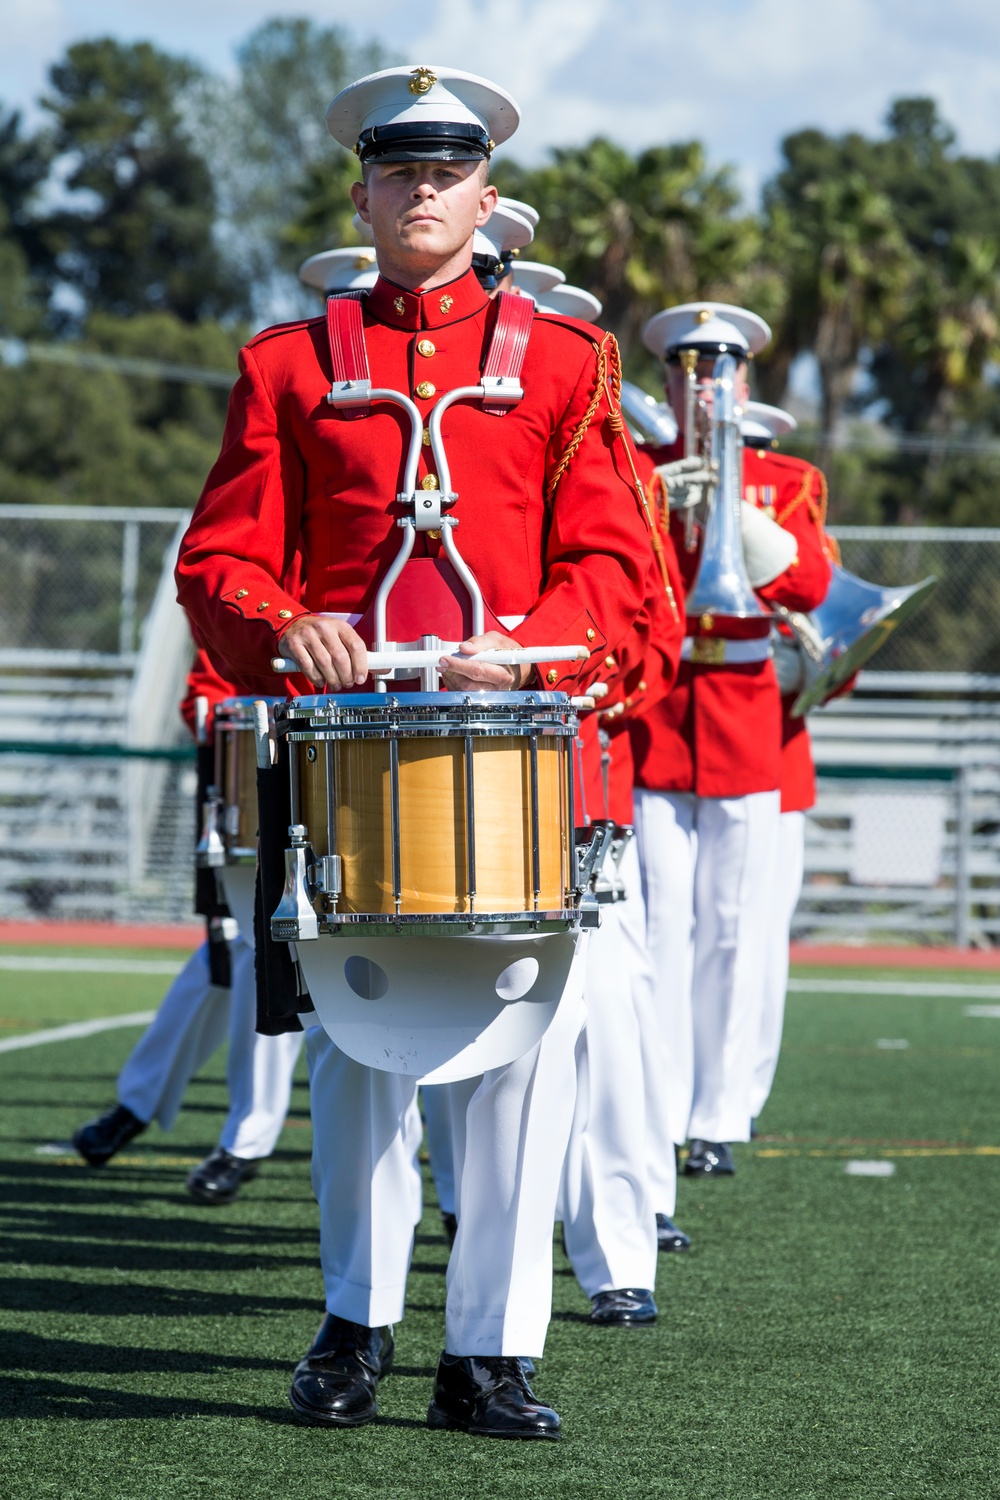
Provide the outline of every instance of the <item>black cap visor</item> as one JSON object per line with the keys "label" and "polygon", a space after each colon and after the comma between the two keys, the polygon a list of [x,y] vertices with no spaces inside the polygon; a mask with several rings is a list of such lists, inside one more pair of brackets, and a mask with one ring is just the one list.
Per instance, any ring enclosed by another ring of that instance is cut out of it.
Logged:
{"label": "black cap visor", "polygon": [[731,354],[740,362],[746,362],[749,358],[749,351],[743,343],[720,341],[709,341],[701,342],[690,340],[683,343],[668,346],[663,356],[667,363],[678,363],[682,353],[688,350],[696,351],[700,359],[717,357],[722,354]]}
{"label": "black cap visor", "polygon": [[409,122],[373,127],[362,132],[356,150],[362,163],[449,160],[489,160],[493,144],[484,128],[467,122]]}

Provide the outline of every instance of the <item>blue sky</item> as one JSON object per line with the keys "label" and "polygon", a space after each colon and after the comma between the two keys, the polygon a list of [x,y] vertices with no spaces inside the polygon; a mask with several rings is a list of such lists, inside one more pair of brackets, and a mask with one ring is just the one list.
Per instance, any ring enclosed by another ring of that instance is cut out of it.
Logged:
{"label": "blue sky", "polygon": [[491,76],[511,91],[522,105],[523,125],[510,150],[523,159],[537,159],[548,145],[579,141],[599,132],[636,144],[700,137],[715,160],[735,163],[749,192],[773,169],[781,134],[810,123],[830,130],[877,129],[889,99],[904,92],[934,94],[969,151],[1000,154],[1000,4],[995,0],[719,0],[707,6],[668,0],[501,0],[380,0],[374,7],[300,0],[171,0],[164,6],[128,0],[0,0],[0,101],[28,107],[42,86],[46,68],[72,40],[107,32],[125,39],[147,38],[168,49],[185,52],[221,72],[232,68],[232,46],[260,20],[281,13],[346,25],[360,38],[374,35],[415,63],[448,64]]}

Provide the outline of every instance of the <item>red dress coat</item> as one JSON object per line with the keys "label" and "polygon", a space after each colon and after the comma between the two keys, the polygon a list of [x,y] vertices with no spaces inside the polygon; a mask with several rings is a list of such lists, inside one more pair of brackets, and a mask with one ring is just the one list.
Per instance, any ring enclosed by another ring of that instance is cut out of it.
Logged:
{"label": "red dress coat", "polygon": [[[707,797],[737,797],[780,788],[782,773],[782,706],[772,662],[766,661],[715,666],[682,660],[675,687],[659,705],[632,722],[631,733],[637,785],[652,790],[685,792]],[[742,460],[745,498],[769,512],[796,537],[799,552],[788,569],[758,591],[762,601],[808,612],[823,600],[829,583],[830,567],[824,544],[821,513],[809,498],[823,481],[817,469],[766,450],[746,449]],[[683,519],[672,514],[670,526],[687,592],[694,586],[701,554],[700,535],[692,552],[685,550]],[[737,622],[719,624],[687,617],[689,636],[739,637],[750,633]],[[680,444],[644,455],[650,476],[654,465],[682,456]],[[660,489],[653,476],[653,491]]]}
{"label": "red dress coat", "polygon": [[[367,609],[400,543],[397,517],[410,424],[400,407],[378,402],[359,420],[325,402],[332,374],[325,318],[266,329],[242,351],[222,446],[181,547],[177,573],[179,599],[208,644],[224,659],[235,678],[259,691],[277,690],[268,665],[290,620],[305,613],[338,612],[355,618]],[[589,325],[549,315],[535,315],[521,376],[525,398],[502,418],[487,414],[476,401],[453,406],[443,423],[453,489],[459,494],[457,542],[495,616],[522,618],[509,632],[522,646],[589,644],[590,659],[538,669],[545,686],[577,692],[597,675],[607,654],[626,635],[643,602],[650,547],[645,511],[632,476],[628,442],[609,396],[609,361],[617,357],[614,341]],[[365,337],[373,384],[410,394],[426,420],[437,394],[477,382],[497,312],[471,271],[448,285],[414,293],[380,279],[362,303]],[[280,586],[300,544],[307,574],[301,594]],[[412,556],[437,557],[441,543],[420,532]],[[420,477],[430,473],[431,449],[422,447]],[[561,461],[571,448],[573,457],[555,484]]]}

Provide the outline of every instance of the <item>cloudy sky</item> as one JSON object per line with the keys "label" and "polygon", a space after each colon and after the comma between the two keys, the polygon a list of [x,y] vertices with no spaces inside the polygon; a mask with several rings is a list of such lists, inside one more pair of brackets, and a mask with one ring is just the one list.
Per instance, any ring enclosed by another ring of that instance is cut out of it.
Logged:
{"label": "cloudy sky", "polygon": [[995,0],[719,0],[708,6],[669,0],[424,0],[378,0],[373,7],[309,0],[171,0],[165,5],[122,0],[0,0],[0,101],[29,107],[41,88],[47,66],[75,38],[109,33],[125,39],[147,38],[168,49],[188,53],[219,72],[232,68],[232,46],[264,17],[285,13],[348,26],[360,39],[373,35],[414,63],[453,65],[493,77],[516,96],[524,122],[512,149],[523,159],[536,159],[548,145],[580,141],[598,132],[638,145],[696,137],[704,139],[714,160],[735,162],[749,191],[773,169],[780,136],[807,123],[831,130],[876,130],[890,98],[903,94],[933,94],[971,152],[1000,154],[1000,4]]}

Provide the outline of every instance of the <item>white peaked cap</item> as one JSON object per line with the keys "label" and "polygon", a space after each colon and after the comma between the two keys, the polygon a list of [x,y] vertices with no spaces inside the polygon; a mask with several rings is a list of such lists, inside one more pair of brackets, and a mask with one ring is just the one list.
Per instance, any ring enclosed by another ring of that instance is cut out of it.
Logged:
{"label": "white peaked cap", "polygon": [[[450,155],[459,160],[465,142],[464,159],[487,158],[493,146],[508,140],[519,124],[519,108],[511,96],[485,78],[453,68],[403,66],[379,71],[354,82],[338,94],[327,109],[326,122],[331,135],[345,147],[386,160],[435,159]],[[362,143],[362,134],[374,130],[375,138]],[[376,141],[385,132],[382,151]],[[407,154],[392,156],[396,146]]]}
{"label": "white peaked cap", "polygon": [[378,270],[374,250],[365,245],[324,251],[309,257],[299,268],[299,278],[305,284],[326,293],[373,287],[378,277]]}
{"label": "white peaked cap", "polygon": [[642,330],[643,344],[660,359],[679,349],[696,349],[706,354],[728,352],[743,353],[744,357],[759,353],[771,339],[770,326],[756,314],[733,305],[707,301],[679,305],[660,312],[647,321]]}
{"label": "white peaked cap", "polygon": [[761,402],[751,401],[746,404],[741,422],[741,432],[746,441],[767,443],[797,429],[798,424],[795,418],[787,411]]}
{"label": "white peaked cap", "polygon": [[355,213],[352,219],[352,226],[361,240],[366,245],[374,245],[374,237],[371,225],[362,220],[359,214]]}
{"label": "white peaked cap", "polygon": [[565,274],[555,267],[542,263],[518,260],[512,263],[514,284],[517,289],[537,300],[546,293],[565,282]]}
{"label": "white peaked cap", "polygon": [[536,300],[538,311],[554,313],[587,321],[594,321],[602,313],[602,302],[584,289],[569,285],[559,285],[540,295]]}
{"label": "white peaked cap", "polygon": [[534,236],[534,225],[511,200],[500,198],[488,221],[475,230],[473,241],[473,253],[498,258],[513,250],[519,250],[530,244]]}

